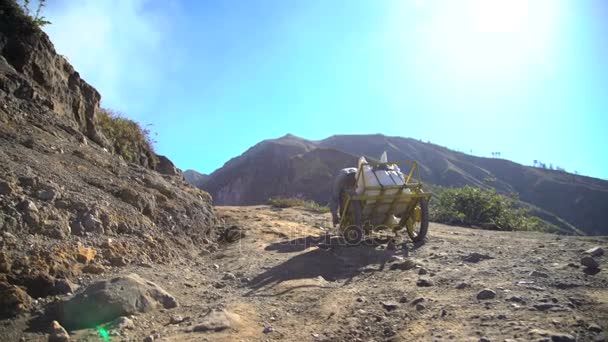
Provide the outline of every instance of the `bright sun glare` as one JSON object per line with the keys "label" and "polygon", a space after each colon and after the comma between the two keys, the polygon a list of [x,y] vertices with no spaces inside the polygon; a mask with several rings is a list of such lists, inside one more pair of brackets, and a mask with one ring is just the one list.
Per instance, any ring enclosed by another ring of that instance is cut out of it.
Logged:
{"label": "bright sun glare", "polygon": [[551,0],[486,0],[434,1],[416,0],[413,8],[403,9],[413,16],[406,22],[402,17],[398,20],[401,32],[412,31],[412,22],[416,23],[413,34],[406,33],[405,41],[416,41],[416,52],[425,65],[429,63],[446,75],[474,77],[479,78],[503,76],[524,72],[527,67],[547,67],[550,63],[547,56],[552,47],[557,28],[556,24],[558,13],[559,2]]}

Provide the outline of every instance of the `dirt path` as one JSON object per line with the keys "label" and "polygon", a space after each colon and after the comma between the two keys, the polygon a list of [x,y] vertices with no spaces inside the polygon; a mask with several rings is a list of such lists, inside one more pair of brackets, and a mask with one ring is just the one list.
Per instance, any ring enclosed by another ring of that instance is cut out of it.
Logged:
{"label": "dirt path", "polygon": [[[247,237],[214,253],[176,260],[174,264],[150,268],[131,266],[120,269],[120,273],[134,272],[157,283],[177,297],[182,305],[177,309],[134,316],[135,329],[112,332],[112,340],[141,340],[157,331],[163,341],[248,341],[271,340],[308,341],[444,341],[479,341],[483,336],[490,341],[569,340],[585,341],[602,340],[608,328],[608,274],[605,270],[590,276],[578,267],[582,251],[595,246],[607,247],[608,239],[563,237],[548,234],[495,232],[431,224],[428,242],[417,248],[409,242],[398,241],[394,246],[385,244],[327,248],[324,237],[330,216],[292,209],[278,210],[259,205],[255,207],[218,207],[218,214],[246,228]],[[194,327],[206,321],[209,310],[223,310],[219,321],[230,327],[221,331],[193,332]],[[92,341],[99,339],[93,330],[77,332],[76,337]],[[176,315],[186,319],[181,324],[168,324]],[[477,299],[483,289],[485,293],[490,299]],[[602,263],[607,259],[605,255],[597,259]]]}

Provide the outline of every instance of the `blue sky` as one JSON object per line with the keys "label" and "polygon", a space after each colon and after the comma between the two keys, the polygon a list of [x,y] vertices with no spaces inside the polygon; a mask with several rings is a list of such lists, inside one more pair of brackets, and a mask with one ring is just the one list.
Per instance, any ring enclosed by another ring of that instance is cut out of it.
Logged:
{"label": "blue sky", "polygon": [[604,150],[608,144],[608,5],[602,0],[204,0],[197,1],[95,0],[50,0],[44,14],[53,23],[45,28],[60,53],[66,56],[86,80],[100,90],[103,105],[151,127],[158,135],[157,152],[169,156],[179,168],[209,173],[259,141],[290,133],[309,139],[321,139],[334,134],[380,133],[421,139],[483,157],[500,150],[502,157],[530,166],[534,159],[608,180],[608,159]]}

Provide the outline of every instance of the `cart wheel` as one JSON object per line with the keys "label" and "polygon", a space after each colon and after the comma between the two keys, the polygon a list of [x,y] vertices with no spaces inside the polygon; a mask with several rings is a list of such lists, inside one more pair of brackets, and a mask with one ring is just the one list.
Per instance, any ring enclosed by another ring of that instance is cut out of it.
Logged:
{"label": "cart wheel", "polygon": [[414,243],[418,243],[424,241],[428,231],[428,226],[429,222],[428,215],[428,202],[426,198],[421,198],[418,204],[414,209],[412,217],[408,218],[406,224],[407,232],[409,236]]}
{"label": "cart wheel", "polygon": [[361,201],[352,201],[350,206],[352,214],[352,220],[353,224],[347,227],[343,231],[343,235],[347,243],[350,244],[357,245],[363,240],[364,234],[362,223],[361,210]]}

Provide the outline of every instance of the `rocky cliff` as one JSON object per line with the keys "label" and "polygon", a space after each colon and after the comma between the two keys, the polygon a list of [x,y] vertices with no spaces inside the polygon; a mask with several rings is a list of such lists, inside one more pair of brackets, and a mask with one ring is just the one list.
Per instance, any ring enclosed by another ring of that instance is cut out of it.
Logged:
{"label": "rocky cliff", "polygon": [[128,163],[112,151],[112,142],[104,136],[97,124],[97,117],[101,96],[93,87],[83,80],[65,58],[57,54],[49,38],[24,15],[13,0],[0,0],[0,227],[2,234],[0,242],[0,296],[4,300],[0,315],[11,315],[28,309],[29,297],[46,297],[66,290],[59,285],[64,281],[74,280],[86,273],[102,273],[113,267],[120,267],[134,263],[151,265],[187,255],[188,250],[212,241],[216,219],[209,194],[186,183],[180,171],[165,157],[155,155],[154,171],[147,155],[138,164]]}

